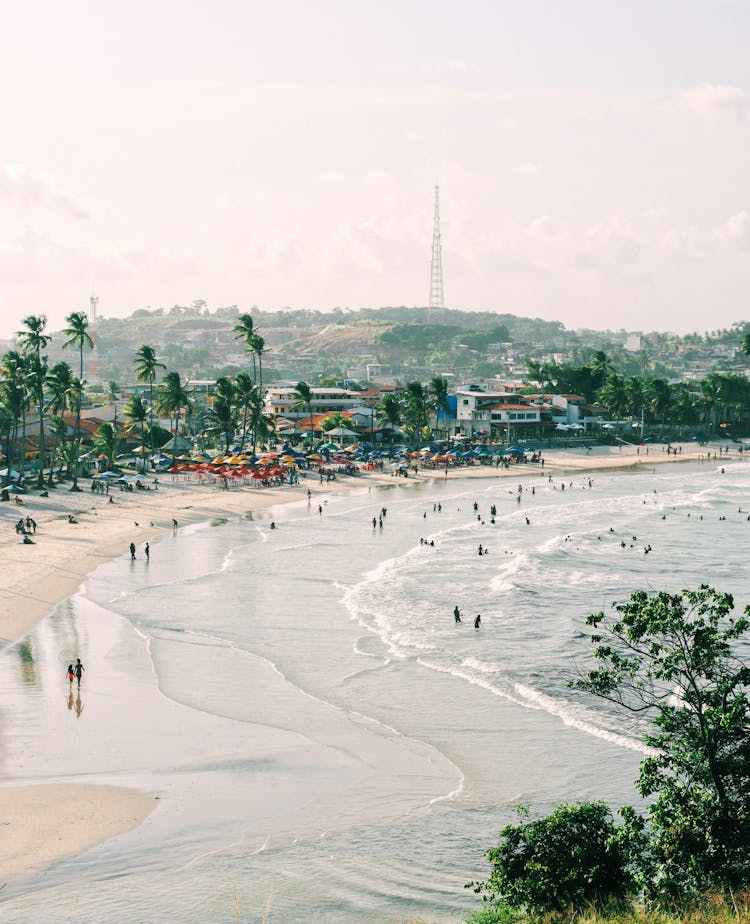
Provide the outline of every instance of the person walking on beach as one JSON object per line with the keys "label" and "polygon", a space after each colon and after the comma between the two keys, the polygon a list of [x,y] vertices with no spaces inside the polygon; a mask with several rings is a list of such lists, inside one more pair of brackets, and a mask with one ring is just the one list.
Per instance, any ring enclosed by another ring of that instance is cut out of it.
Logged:
{"label": "person walking on beach", "polygon": [[[72,684],[75,677],[74,667],[71,662],[68,666],[66,675],[70,686],[72,690]],[[72,692],[71,695],[72,697]]]}
{"label": "person walking on beach", "polygon": [[78,687],[80,689],[82,674],[85,669],[81,662],[80,658],[77,658],[76,664],[74,669]]}
{"label": "person walking on beach", "polygon": [[130,544],[129,550],[130,548],[131,561],[134,561],[136,557],[136,547],[133,541]]}
{"label": "person walking on beach", "polygon": [[477,614],[477,615],[474,621],[474,628],[476,629],[480,628],[481,620],[481,614]]}
{"label": "person walking on beach", "polygon": [[457,624],[461,622],[461,618],[459,609],[457,605],[456,605],[453,612],[455,623]]}
{"label": "person walking on beach", "polygon": [[147,563],[148,562],[150,558],[150,546],[149,542],[146,542],[145,545],[144,550]]}

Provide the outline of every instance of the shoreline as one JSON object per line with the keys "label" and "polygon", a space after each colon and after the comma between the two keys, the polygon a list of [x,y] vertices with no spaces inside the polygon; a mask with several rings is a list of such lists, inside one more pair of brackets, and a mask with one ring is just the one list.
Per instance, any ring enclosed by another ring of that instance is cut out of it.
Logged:
{"label": "shoreline", "polygon": [[[315,476],[304,477],[299,485],[274,488],[241,488],[229,491],[176,482],[162,482],[159,491],[114,494],[114,501],[86,492],[73,495],[61,488],[47,499],[29,495],[22,507],[7,505],[0,510],[6,523],[6,586],[0,595],[0,643],[4,649],[15,644],[60,603],[71,596],[99,565],[126,553],[130,541],[136,542],[141,557],[144,542],[156,542],[172,534],[172,518],[177,518],[180,528],[234,515],[245,515],[280,504],[290,504],[306,498],[308,486],[314,496],[349,493],[365,487],[427,483],[445,480],[444,470],[420,470],[418,478],[401,479],[384,472],[365,473],[355,478],[320,484]],[[65,858],[139,826],[154,808],[153,795],[114,786],[54,782],[29,785],[23,780],[5,777],[0,785],[0,820],[9,824],[11,837],[2,839],[7,846],[0,850],[0,866],[8,879],[22,880]],[[545,457],[545,465],[514,465],[506,470],[481,466],[449,470],[447,482],[548,476],[556,477],[601,472],[643,471],[644,464],[656,466],[676,462],[700,462],[704,452],[686,451],[676,456],[653,453],[648,456],[604,448],[590,452],[560,449]],[[36,545],[25,546],[16,538],[10,539],[12,524],[22,513],[38,520]],[[742,459],[735,453],[712,464],[731,463]],[[69,524],[67,514],[74,513],[79,523]],[[23,600],[23,612],[17,612],[18,601]],[[77,813],[71,825],[71,812]]]}

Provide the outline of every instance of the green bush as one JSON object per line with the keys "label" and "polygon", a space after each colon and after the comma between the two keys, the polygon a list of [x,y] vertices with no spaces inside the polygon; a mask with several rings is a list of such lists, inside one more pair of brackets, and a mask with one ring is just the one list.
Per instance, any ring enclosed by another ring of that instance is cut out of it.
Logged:
{"label": "green bush", "polygon": [[[504,905],[534,913],[560,913],[571,910],[612,908],[625,905],[637,889],[630,871],[630,853],[634,835],[628,824],[618,830],[606,803],[590,802],[579,804],[561,804],[548,816],[530,822],[526,809],[519,810],[520,824],[508,825],[500,831],[500,845],[485,854],[493,868],[489,879],[485,882],[467,884],[497,909]],[[639,828],[633,812],[627,820]]]}

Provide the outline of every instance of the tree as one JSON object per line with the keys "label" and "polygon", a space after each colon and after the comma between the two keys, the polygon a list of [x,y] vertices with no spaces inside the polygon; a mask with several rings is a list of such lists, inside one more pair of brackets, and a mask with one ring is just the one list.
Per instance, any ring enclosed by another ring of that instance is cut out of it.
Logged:
{"label": "tree", "polygon": [[146,465],[145,426],[149,416],[149,409],[141,396],[137,395],[132,395],[128,401],[124,409],[125,417],[129,425],[129,430],[134,430],[137,426],[140,430],[141,446],[141,471],[145,473]]}
{"label": "tree", "polygon": [[153,390],[153,386],[157,373],[158,369],[166,369],[165,365],[158,361],[154,348],[148,345],[144,344],[136,351],[135,358],[135,368],[138,381],[143,382],[148,382],[149,386],[149,423],[152,428],[153,424],[153,413],[154,409]]}
{"label": "tree", "polygon": [[[2,377],[0,384],[0,402],[10,418],[8,445],[6,456],[6,474],[3,481],[3,485],[7,485],[13,480],[12,473],[18,439],[19,426],[25,421],[25,412],[28,402],[26,375],[26,366],[24,357],[16,351],[10,351],[4,356],[0,370]],[[21,462],[19,469],[22,475],[23,469],[24,450],[22,446],[21,453]]]}
{"label": "tree", "polygon": [[[239,372],[235,378],[235,397],[238,407],[241,412],[241,431],[240,444],[244,451],[248,430],[249,422],[253,422],[253,434],[256,430],[254,410],[257,404],[256,392],[257,388],[252,378],[247,373]],[[253,446],[253,453],[256,447]]]}
{"label": "tree", "polygon": [[429,404],[427,392],[422,384],[417,381],[407,383],[404,394],[403,430],[411,439],[415,443],[429,433]]}
{"label": "tree", "polygon": [[256,367],[256,353],[253,342],[258,330],[255,326],[252,316],[248,313],[244,313],[237,316],[237,322],[232,329],[235,334],[235,339],[242,340],[252,357],[253,369],[253,379],[257,382]]}
{"label": "tree", "polygon": [[166,375],[160,388],[159,401],[159,411],[174,421],[174,433],[177,434],[179,430],[179,421],[182,408],[186,406],[189,400],[187,392],[182,383],[180,375],[177,371],[170,371]]}
{"label": "tree", "polygon": [[[263,396],[263,376],[262,355],[266,352],[264,339],[256,333],[250,339],[250,348],[255,358],[257,358],[258,368],[258,390],[260,395]],[[260,414],[255,414],[253,420],[253,452],[255,452],[257,437],[257,425]]]}
{"label": "tree", "polygon": [[313,393],[311,388],[308,383],[301,381],[296,384],[291,396],[292,398],[291,410],[296,411],[303,409],[307,410],[310,420],[311,435],[314,439],[314,430],[312,420],[312,407]]}
{"label": "tree", "polygon": [[627,602],[614,604],[615,616],[596,613],[588,618],[597,667],[571,684],[649,721],[644,740],[651,751],[642,764],[636,788],[649,801],[650,841],[643,868],[645,894],[648,900],[667,906],[680,906],[711,890],[729,895],[750,883],[750,668],[736,656],[737,644],[750,630],[749,606],[742,617],[732,617],[733,597],[702,584],[697,590],[677,593],[637,591]]}
{"label": "tree", "polygon": [[430,382],[430,391],[432,396],[438,430],[439,430],[439,422],[441,415],[447,418],[449,406],[448,399],[448,382],[443,376],[435,375]]}
{"label": "tree", "polygon": [[[93,349],[94,343],[88,332],[88,318],[84,312],[73,312],[66,319],[69,326],[62,331],[67,338],[63,344],[63,349],[72,346],[77,346],[79,353],[79,378],[83,383],[83,354],[84,348]],[[76,420],[74,438],[74,447],[72,467],[73,471],[73,483],[72,490],[77,490],[78,460],[80,453],[81,432],[80,428],[81,408],[81,399],[76,404]]]}
{"label": "tree", "polygon": [[26,329],[18,332],[18,338],[30,360],[29,377],[29,388],[32,399],[37,403],[39,418],[39,470],[37,482],[37,488],[44,488],[44,460],[45,456],[44,433],[44,410],[45,383],[47,371],[47,362],[41,351],[45,349],[51,339],[44,331],[46,327],[47,319],[45,315],[29,315],[22,321]]}
{"label": "tree", "polygon": [[389,427],[391,431],[391,440],[393,436],[393,430],[400,427],[402,410],[402,403],[400,397],[396,394],[391,392],[386,394],[382,397],[376,413],[378,421],[381,425]]}
{"label": "tree", "polygon": [[49,408],[57,417],[62,426],[56,425],[54,431],[54,441],[48,481],[48,486],[53,484],[53,471],[60,443],[66,443],[67,429],[64,422],[64,415],[71,397],[73,397],[72,386],[74,378],[71,367],[66,362],[57,362],[49,371],[47,378],[47,385],[49,392]]}
{"label": "tree", "polygon": [[211,434],[225,439],[225,453],[229,451],[230,442],[233,437],[236,426],[235,405],[235,391],[232,381],[227,377],[220,377],[216,383],[208,429]]}
{"label": "tree", "polygon": [[98,453],[105,456],[110,468],[114,467],[115,460],[120,441],[120,435],[112,423],[108,422],[104,422],[100,424],[94,437],[93,444]]}
{"label": "tree", "polygon": [[632,830],[632,809],[624,827],[616,828],[609,807],[600,801],[580,804],[561,804],[548,816],[535,820],[528,820],[528,811],[519,809],[520,823],[504,827],[500,833],[501,843],[485,855],[494,867],[487,882],[467,884],[488,901],[524,910],[535,915],[579,911],[593,907],[599,910],[625,904],[636,890],[636,880],[630,869]]}

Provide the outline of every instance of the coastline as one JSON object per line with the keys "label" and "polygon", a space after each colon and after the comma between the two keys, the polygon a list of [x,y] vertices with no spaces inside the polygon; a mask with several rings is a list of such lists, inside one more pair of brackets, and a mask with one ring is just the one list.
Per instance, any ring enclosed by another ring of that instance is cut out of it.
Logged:
{"label": "coastline", "polygon": [[[360,477],[321,484],[312,475],[296,486],[265,489],[243,488],[228,491],[169,481],[161,483],[159,491],[114,494],[115,503],[96,495],[58,490],[49,498],[27,497],[23,507],[5,506],[6,581],[0,599],[0,633],[4,648],[22,637],[56,605],[72,595],[90,573],[102,563],[126,553],[130,541],[135,542],[141,556],[143,543],[171,535],[173,516],[181,527],[228,516],[236,516],[303,499],[309,487],[314,496],[350,492],[368,485],[417,484],[444,479],[443,470],[420,470],[419,477],[405,481],[380,472],[364,473]],[[57,782],[28,786],[21,780],[5,779],[0,789],[0,819],[10,824],[0,852],[0,866],[8,879],[22,879],[85,849],[140,825],[154,807],[154,796],[119,787]],[[515,465],[506,470],[481,466],[449,470],[448,481],[541,477],[625,470],[642,471],[644,466],[676,462],[698,462],[704,453],[689,445],[681,455],[667,455],[654,446],[647,457],[629,449],[558,450],[545,455],[545,466]],[[36,545],[23,546],[10,530],[19,515],[30,514],[38,523]],[[67,514],[74,513],[79,523],[69,524]],[[738,460],[736,453],[725,458],[727,462]],[[76,824],[71,825],[71,812],[75,813]]]}

